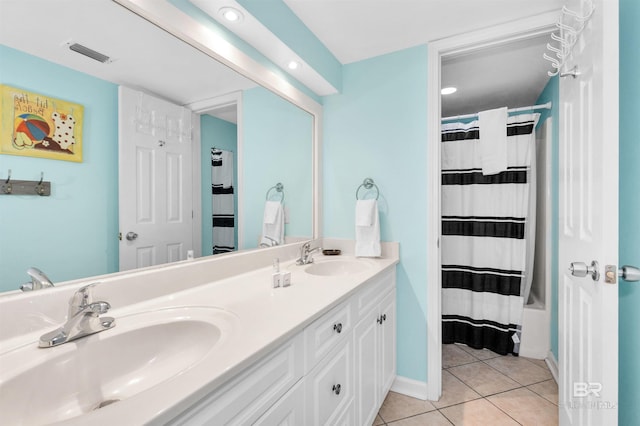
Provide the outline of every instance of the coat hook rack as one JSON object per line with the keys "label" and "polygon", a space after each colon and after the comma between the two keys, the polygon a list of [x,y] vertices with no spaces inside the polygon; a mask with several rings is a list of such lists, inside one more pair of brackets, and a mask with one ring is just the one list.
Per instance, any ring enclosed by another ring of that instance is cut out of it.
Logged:
{"label": "coat hook rack", "polygon": [[0,188],[0,195],[29,195],[50,196],[51,192],[51,182],[44,181],[44,174],[42,171],[39,181],[33,180],[34,181],[24,180],[12,180],[12,172],[9,168],[7,178],[5,179]]}

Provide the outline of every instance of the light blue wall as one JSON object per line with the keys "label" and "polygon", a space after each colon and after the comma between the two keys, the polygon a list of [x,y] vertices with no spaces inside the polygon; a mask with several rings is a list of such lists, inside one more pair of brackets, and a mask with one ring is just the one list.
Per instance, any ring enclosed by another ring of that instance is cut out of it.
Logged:
{"label": "light blue wall", "polygon": [[[238,180],[237,153],[237,125],[208,115],[204,114],[201,117],[201,143],[202,211],[202,255],[206,256],[211,254],[213,245],[212,236],[212,204],[211,181],[212,168],[211,163],[211,148],[215,148],[227,151],[232,151],[234,155],[233,160],[234,174],[233,179],[235,208],[234,211],[237,225],[238,211],[238,198],[237,184]],[[236,225],[234,234],[234,238],[236,249],[238,238],[238,226]]]}
{"label": "light blue wall", "polygon": [[541,110],[541,116],[539,122],[540,124],[549,117],[552,117],[553,127],[553,138],[551,146],[552,153],[551,176],[552,197],[551,202],[551,213],[552,217],[551,226],[551,239],[552,243],[551,264],[551,275],[552,279],[550,300],[551,304],[550,343],[551,351],[554,355],[556,360],[558,360],[558,221],[559,197],[558,193],[559,187],[559,119],[559,77],[557,76],[550,79],[535,104],[543,104],[551,101],[553,106],[551,110]]}
{"label": "light blue wall", "polygon": [[427,304],[426,260],[427,222],[427,125],[427,50],[425,45],[343,66],[343,93],[324,98],[323,185],[323,236],[355,239],[354,213],[356,189],[367,176],[373,178],[380,190],[380,219],[382,240],[400,242],[401,261],[397,271],[398,336],[397,341],[397,371],[399,375],[421,381],[427,381],[427,331],[426,326]]}
{"label": "light blue wall", "polygon": [[[639,128],[640,104],[640,27],[637,22],[640,17],[640,3],[636,0],[620,0],[620,132],[619,233],[619,265],[627,264],[640,267],[640,189],[640,133]],[[619,425],[624,426],[637,425],[640,418],[640,333],[638,328],[640,324],[640,283],[628,283],[621,280],[619,284]]]}
{"label": "light blue wall", "polygon": [[[290,214],[290,223],[285,225],[285,236],[311,237],[312,233],[312,139],[313,124],[311,115],[263,88],[258,87],[244,91],[242,104],[243,112],[243,162],[244,174],[243,189],[244,227],[243,248],[257,247],[261,233],[265,199],[268,189],[279,182],[284,185],[285,205]],[[279,196],[273,198],[280,200]]]}
{"label": "light blue wall", "polygon": [[117,86],[113,84],[0,45],[0,83],[5,84],[84,105],[83,148],[83,159],[81,163],[0,154],[0,177],[6,177],[8,168],[12,170],[12,178],[20,180],[39,180],[40,172],[44,172],[44,178],[52,184],[51,197],[25,196],[0,196],[0,291],[14,290],[28,278],[25,272],[31,265],[40,268],[55,282],[118,271],[118,201],[117,197],[118,177],[117,157],[118,153]]}

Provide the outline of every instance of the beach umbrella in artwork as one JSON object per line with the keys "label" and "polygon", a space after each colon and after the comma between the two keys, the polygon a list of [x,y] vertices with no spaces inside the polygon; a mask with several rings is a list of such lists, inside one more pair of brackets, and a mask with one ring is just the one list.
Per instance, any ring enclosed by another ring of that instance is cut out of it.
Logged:
{"label": "beach umbrella in artwork", "polygon": [[48,123],[40,116],[33,114],[23,114],[18,116],[16,128],[15,129],[16,133],[21,133],[25,135],[20,137],[22,138],[26,137],[34,142],[41,141],[49,134],[50,128]]}

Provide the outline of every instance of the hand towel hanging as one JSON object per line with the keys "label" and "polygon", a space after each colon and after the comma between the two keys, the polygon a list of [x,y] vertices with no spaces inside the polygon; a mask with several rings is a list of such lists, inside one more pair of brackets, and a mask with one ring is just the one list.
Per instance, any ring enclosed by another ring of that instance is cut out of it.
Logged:
{"label": "hand towel hanging", "polygon": [[356,228],[355,257],[381,257],[380,231],[379,214],[376,199],[368,199],[366,200],[356,200]]}

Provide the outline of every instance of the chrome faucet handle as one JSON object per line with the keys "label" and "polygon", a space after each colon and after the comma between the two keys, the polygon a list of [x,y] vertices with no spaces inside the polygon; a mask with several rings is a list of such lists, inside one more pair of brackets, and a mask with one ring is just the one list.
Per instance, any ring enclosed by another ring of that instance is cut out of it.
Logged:
{"label": "chrome faucet handle", "polygon": [[39,269],[34,267],[30,267],[27,271],[27,274],[31,277],[31,281],[21,285],[20,290],[25,291],[40,290],[38,289],[49,288],[54,287],[54,285],[48,277]]}
{"label": "chrome faucet handle", "polygon": [[86,307],[92,303],[93,299],[93,294],[92,289],[97,283],[93,283],[82,287],[76,291],[72,297],[69,301],[69,308],[68,319],[83,311]]}

